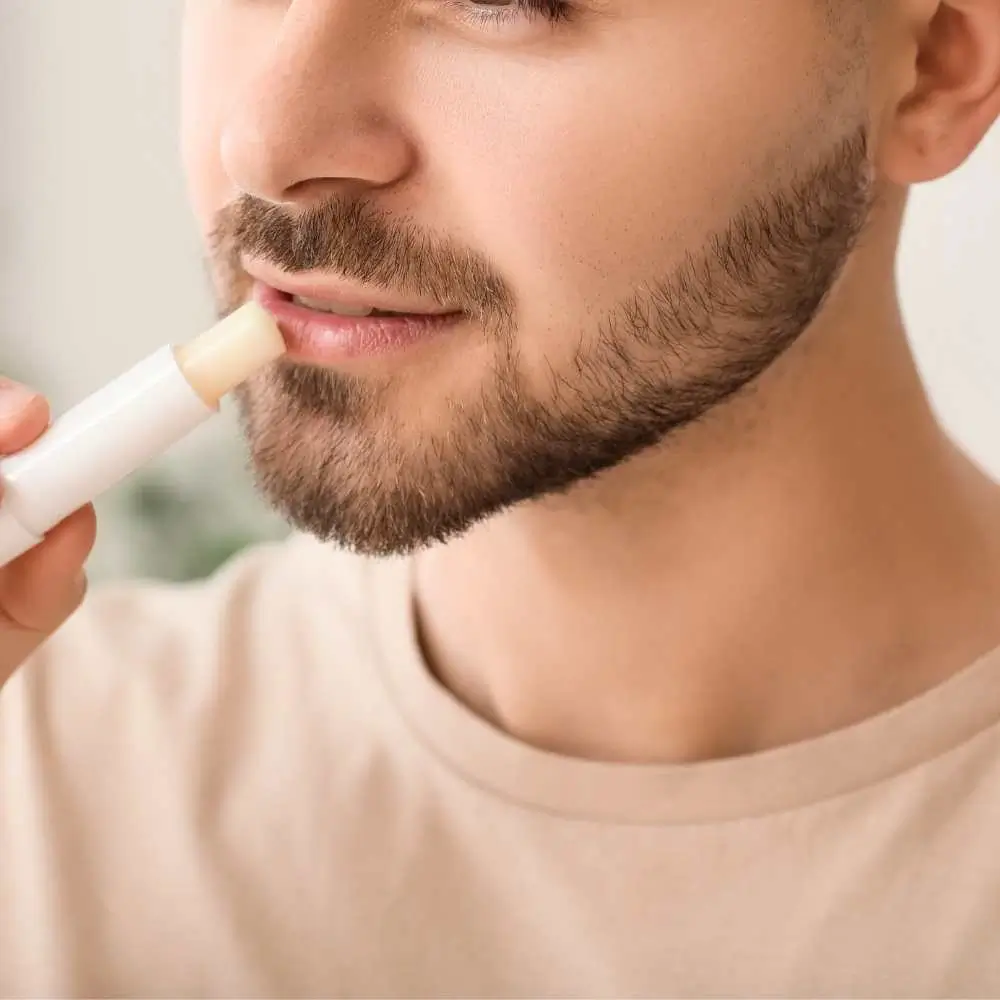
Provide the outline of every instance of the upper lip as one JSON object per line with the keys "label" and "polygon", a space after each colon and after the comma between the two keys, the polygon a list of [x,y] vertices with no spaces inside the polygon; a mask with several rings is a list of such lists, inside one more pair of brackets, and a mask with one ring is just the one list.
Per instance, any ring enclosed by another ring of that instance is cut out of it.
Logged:
{"label": "upper lip", "polygon": [[353,308],[369,308],[385,311],[412,314],[445,314],[459,311],[453,308],[442,307],[439,302],[419,301],[411,299],[393,298],[383,291],[349,283],[346,279],[331,275],[291,275],[271,268],[259,262],[243,261],[243,267],[251,277],[260,282],[289,295],[309,298]]}

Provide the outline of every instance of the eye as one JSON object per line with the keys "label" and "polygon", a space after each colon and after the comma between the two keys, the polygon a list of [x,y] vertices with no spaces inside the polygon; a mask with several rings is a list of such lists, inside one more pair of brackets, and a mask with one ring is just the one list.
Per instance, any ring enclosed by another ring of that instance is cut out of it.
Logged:
{"label": "eye", "polygon": [[569,0],[447,0],[447,6],[468,23],[481,27],[500,26],[520,20],[544,20],[553,24],[570,19],[573,7]]}

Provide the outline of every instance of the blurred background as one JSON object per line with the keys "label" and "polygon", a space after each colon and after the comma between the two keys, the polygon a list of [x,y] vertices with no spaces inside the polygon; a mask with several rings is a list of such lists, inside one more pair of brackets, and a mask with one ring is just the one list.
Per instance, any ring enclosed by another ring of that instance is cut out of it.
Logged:
{"label": "blurred background", "polygon": [[[43,389],[60,411],[163,343],[187,339],[213,320],[196,232],[187,208],[177,142],[180,0],[0,0],[0,371]],[[899,279],[914,348],[937,410],[951,432],[993,475],[1000,475],[1000,402],[992,388],[1000,375],[1000,247],[1000,128],[965,167],[950,178],[916,191],[905,234]],[[93,579],[134,575],[184,579],[202,576],[251,541],[284,535],[285,526],[254,496],[233,414],[229,412],[100,501],[101,535],[90,566]]]}
{"label": "blurred background", "polygon": [[[181,0],[0,0],[0,371],[44,389],[58,413],[164,343],[185,341],[215,322],[196,231],[186,203],[177,138]],[[94,580],[134,575],[181,579],[203,576],[252,540],[286,534],[284,525],[254,494],[233,412],[228,411],[98,502],[101,533],[89,567]]]}

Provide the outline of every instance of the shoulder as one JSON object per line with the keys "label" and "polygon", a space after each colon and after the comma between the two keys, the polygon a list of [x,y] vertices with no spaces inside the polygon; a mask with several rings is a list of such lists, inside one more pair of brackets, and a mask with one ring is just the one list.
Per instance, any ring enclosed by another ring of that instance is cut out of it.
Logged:
{"label": "shoulder", "polygon": [[[206,580],[179,584],[145,581],[118,583],[94,588],[78,612],[47,642],[20,674],[57,673],[62,676],[80,669],[87,671],[92,684],[96,676],[125,664],[133,668],[154,660],[169,671],[189,662],[252,653],[259,643],[269,647],[278,635],[302,628],[308,621],[345,622],[365,616],[369,563],[302,536],[282,542],[261,544],[244,551]],[[323,604],[318,617],[316,603]]]}
{"label": "shoulder", "polygon": [[[155,966],[167,927],[173,953],[202,954],[232,891],[295,907],[296,894],[310,891],[294,858],[282,868],[280,855],[285,844],[329,844],[330,831],[353,820],[364,834],[364,806],[384,788],[385,769],[407,756],[411,740],[383,681],[379,631],[402,618],[382,616],[408,589],[407,564],[361,559],[304,538],[246,551],[209,580],[189,585],[138,584],[94,589],[82,608],[0,692],[0,952],[11,955],[0,981],[27,982],[51,962],[86,953],[87,967],[134,975],[136,957]],[[201,907],[208,923],[198,921],[202,888],[219,897]],[[178,885],[189,904],[178,913]],[[398,580],[394,601],[383,600]]]}
{"label": "shoulder", "polygon": [[189,584],[136,583],[97,587],[78,611],[0,691],[0,745],[23,740],[79,745],[114,736],[114,744],[196,739],[226,726],[255,725],[263,708],[292,718],[302,707],[330,697],[326,685],[335,685],[344,712],[353,700],[375,697],[370,659],[375,655],[379,588],[385,581],[386,565],[334,549],[307,537],[296,536],[286,542],[264,544],[243,552],[209,579]]}

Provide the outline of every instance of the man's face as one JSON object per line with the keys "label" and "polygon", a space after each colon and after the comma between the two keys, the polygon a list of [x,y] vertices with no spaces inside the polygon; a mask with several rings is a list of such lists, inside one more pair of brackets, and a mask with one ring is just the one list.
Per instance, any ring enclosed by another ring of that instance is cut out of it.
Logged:
{"label": "man's face", "polygon": [[193,200],[210,249],[220,310],[232,309],[251,293],[249,270],[342,279],[394,297],[446,303],[466,315],[443,332],[399,350],[322,365],[286,360],[242,389],[241,411],[261,489],[298,527],[368,552],[397,552],[447,537],[512,504],[569,487],[669,438],[744,387],[791,345],[813,318],[868,218],[873,195],[868,163],[866,55],[860,5],[844,0],[835,31],[823,0],[575,0],[188,0],[185,53],[184,148]]}

